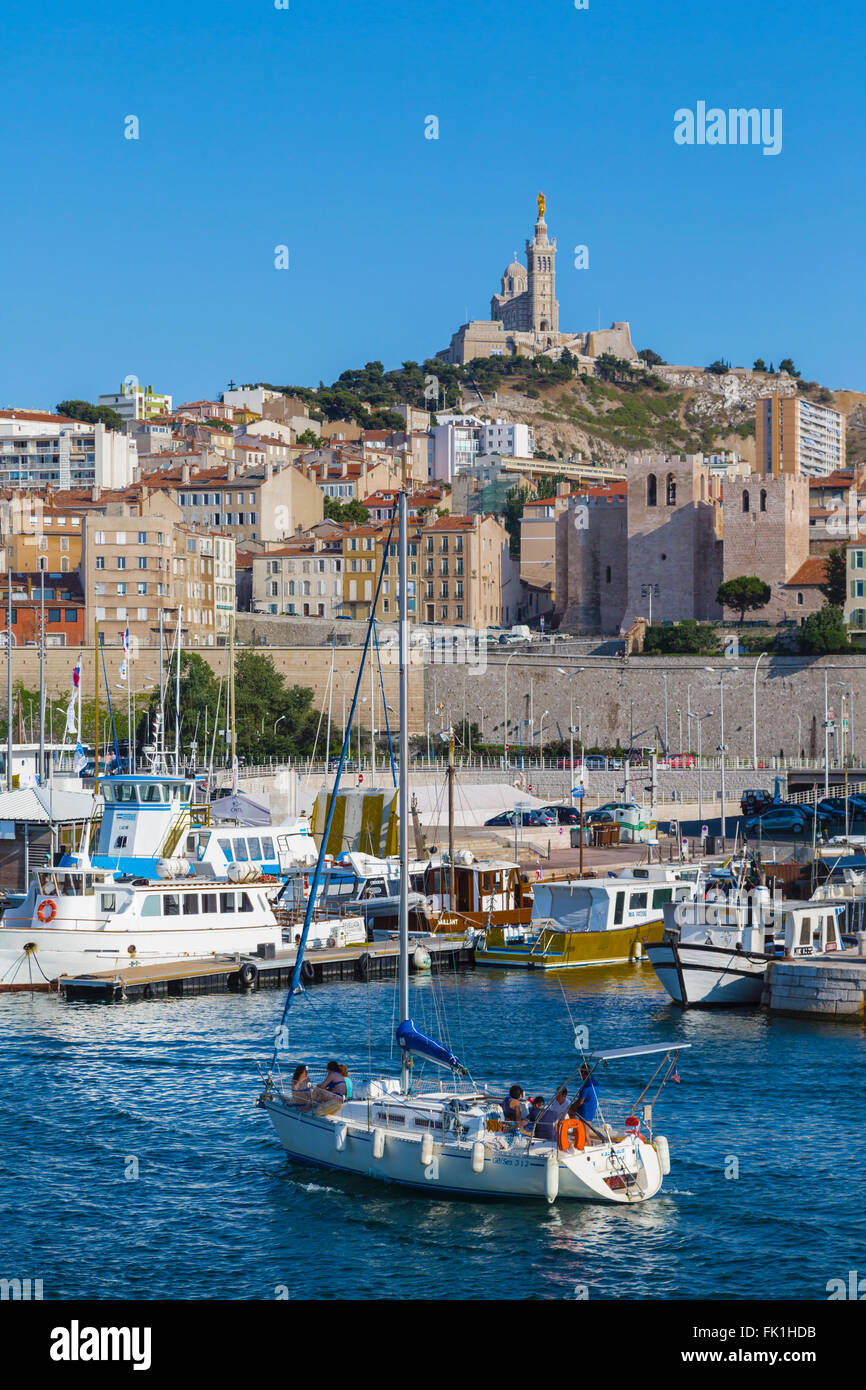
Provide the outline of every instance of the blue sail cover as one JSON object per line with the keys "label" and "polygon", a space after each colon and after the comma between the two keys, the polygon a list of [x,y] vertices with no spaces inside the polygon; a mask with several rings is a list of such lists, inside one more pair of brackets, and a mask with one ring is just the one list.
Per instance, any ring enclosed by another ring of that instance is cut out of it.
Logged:
{"label": "blue sail cover", "polygon": [[426,1058],[441,1066],[466,1074],[466,1069],[455,1054],[441,1044],[419,1031],[411,1020],[406,1020],[397,1027],[396,1038],[399,1045],[403,1050]]}

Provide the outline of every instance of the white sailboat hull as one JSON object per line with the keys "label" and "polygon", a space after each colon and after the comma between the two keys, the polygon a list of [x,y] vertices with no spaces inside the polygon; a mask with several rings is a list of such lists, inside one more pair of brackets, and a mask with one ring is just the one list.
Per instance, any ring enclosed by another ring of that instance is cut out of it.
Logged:
{"label": "white sailboat hull", "polygon": [[[364,1124],[347,1124],[339,1115],[317,1117],[271,1095],[260,1099],[289,1158],[295,1162],[421,1189],[431,1196],[465,1196],[477,1199],[534,1199],[552,1203],[558,1198],[631,1204],[652,1197],[661,1186],[663,1175],[659,1157],[653,1145],[631,1136],[612,1146],[600,1144],[580,1152],[558,1150],[553,1144],[535,1143],[529,1150],[521,1143],[510,1148],[485,1149],[483,1166],[478,1169],[477,1146],[470,1141],[434,1142],[422,1162],[423,1135],[399,1133]],[[634,1179],[629,1186],[611,1187],[604,1178],[620,1181],[627,1171]],[[377,1131],[382,1152],[377,1158]]]}
{"label": "white sailboat hull", "polygon": [[692,944],[667,939],[647,947],[647,954],[659,980],[671,998],[685,1007],[696,1005],[747,1005],[760,1003],[768,961],[768,956],[733,950],[729,947],[696,943]]}

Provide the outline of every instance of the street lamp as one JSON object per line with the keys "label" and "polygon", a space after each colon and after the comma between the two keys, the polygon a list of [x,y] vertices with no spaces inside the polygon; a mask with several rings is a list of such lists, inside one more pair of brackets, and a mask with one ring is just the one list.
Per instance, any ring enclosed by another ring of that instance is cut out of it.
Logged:
{"label": "street lamp", "polygon": [[701,716],[693,712],[687,712],[687,719],[695,720],[697,724],[698,744],[698,776],[699,808],[699,821],[703,824],[703,794],[702,771],[702,721],[710,717],[711,711]]}
{"label": "street lamp", "polygon": [[[569,750],[570,792],[569,800],[573,808],[574,802],[574,712],[573,695],[574,691],[573,682],[576,676],[580,674],[584,668],[577,668],[569,675],[565,668],[557,668],[557,671],[568,679],[570,688]],[[581,769],[583,772],[583,759],[581,753]]]}
{"label": "street lamp", "polygon": [[664,700],[665,712],[664,725],[665,729],[664,746],[665,756],[668,757],[669,751],[668,722],[668,678],[666,673],[662,673],[661,678],[664,684]]}
{"label": "street lamp", "polygon": [[540,718],[539,737],[539,746],[542,763],[543,765],[544,749],[543,733],[544,719],[549,715],[549,710],[544,710]]}
{"label": "street lamp", "polygon": [[757,735],[757,701],[756,697],[758,669],[761,661],[768,654],[764,651],[758,657],[755,663],[753,678],[753,766],[754,770],[758,770]]}
{"label": "street lamp", "polygon": [[[278,724],[288,717],[286,714],[282,714],[274,723],[273,728],[273,736],[275,740],[276,735],[276,731]],[[327,761],[327,748],[326,750],[326,763]]]}
{"label": "street lamp", "polygon": [[824,720],[823,724],[824,732],[824,797],[829,796],[829,731],[830,725],[828,703],[828,671],[835,668],[832,664],[824,668]]}
{"label": "street lamp", "polygon": [[505,664],[504,689],[504,720],[503,749],[504,753],[503,762],[503,766],[507,768],[508,758],[508,741],[509,737],[508,714],[508,667],[510,663],[518,653],[514,652],[507,657]]}
{"label": "street lamp", "polygon": [[[719,750],[721,757],[721,764],[720,768],[721,780],[721,832],[722,850],[724,853],[726,837],[725,769],[724,713],[724,677],[729,674],[738,673],[740,668],[734,667],[722,667],[718,672],[720,679],[720,741]],[[705,667],[706,671],[715,674],[715,668]]]}
{"label": "street lamp", "polygon": [[[839,721],[834,721],[834,762],[838,762],[838,754],[841,747],[842,760],[843,766],[845,762],[845,717],[846,683],[838,680],[835,684],[841,689]],[[837,730],[841,735],[841,739],[838,739]]]}

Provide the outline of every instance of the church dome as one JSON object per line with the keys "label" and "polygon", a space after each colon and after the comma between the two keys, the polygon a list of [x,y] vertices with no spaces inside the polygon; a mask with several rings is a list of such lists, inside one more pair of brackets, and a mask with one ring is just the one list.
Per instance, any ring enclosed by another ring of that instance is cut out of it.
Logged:
{"label": "church dome", "polygon": [[515,260],[507,267],[504,273],[504,278],[518,278],[527,279],[527,268]]}

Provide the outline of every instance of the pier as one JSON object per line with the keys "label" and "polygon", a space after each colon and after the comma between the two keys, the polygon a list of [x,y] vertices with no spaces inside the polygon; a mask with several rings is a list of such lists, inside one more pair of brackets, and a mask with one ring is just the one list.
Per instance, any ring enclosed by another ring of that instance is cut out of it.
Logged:
{"label": "pier", "polygon": [[[219,993],[243,993],[256,989],[288,989],[296,959],[295,949],[268,956],[218,956],[141,965],[77,976],[62,976],[52,986],[64,1001],[115,1002],[126,999],[186,998]],[[399,950],[396,939],[357,946],[307,951],[301,978],[304,986],[345,980],[362,982],[396,976]],[[474,964],[474,948],[465,945],[462,937],[412,937],[410,943],[409,974],[460,970]],[[419,967],[413,958],[418,947],[423,947],[430,962]]]}
{"label": "pier", "polygon": [[835,959],[781,960],[772,962],[768,968],[762,1002],[771,1012],[822,1018],[844,1018],[859,1021],[866,1021],[866,956],[845,954]]}

